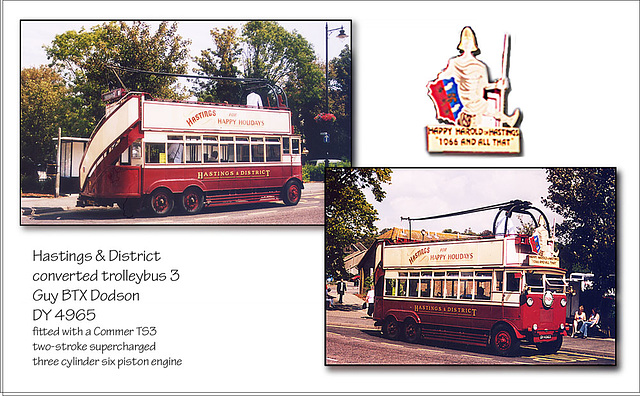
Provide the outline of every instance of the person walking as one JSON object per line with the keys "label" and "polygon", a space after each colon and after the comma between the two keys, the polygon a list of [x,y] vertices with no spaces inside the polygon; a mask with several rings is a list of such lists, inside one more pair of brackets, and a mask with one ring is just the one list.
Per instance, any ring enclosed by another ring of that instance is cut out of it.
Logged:
{"label": "person walking", "polygon": [[337,284],[337,291],[339,295],[339,299],[338,303],[342,304],[343,302],[343,297],[346,292],[347,285],[346,284],[343,279],[340,279],[338,283]]}
{"label": "person walking", "polygon": [[366,299],[368,307],[367,315],[372,316],[374,311],[375,294],[373,285],[371,285],[371,287],[367,294]]}

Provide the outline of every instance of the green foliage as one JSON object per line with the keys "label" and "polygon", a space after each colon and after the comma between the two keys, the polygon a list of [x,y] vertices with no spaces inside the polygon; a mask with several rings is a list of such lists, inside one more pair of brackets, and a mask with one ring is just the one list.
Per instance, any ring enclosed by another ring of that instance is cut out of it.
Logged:
{"label": "green foliage", "polygon": [[[324,181],[324,163],[321,163],[317,165],[311,164],[305,164],[302,169],[303,181]],[[334,164],[330,164],[330,167],[351,167],[351,162],[343,158],[340,163]]]}
{"label": "green foliage", "polygon": [[[215,49],[210,48],[201,51],[201,57],[195,57],[194,59],[199,68],[193,70],[198,73],[206,76],[227,77],[237,77],[241,74],[236,64],[240,59],[242,50],[236,29],[232,27],[224,29],[215,28],[210,31],[211,36],[215,45]],[[205,101],[222,103],[225,102],[239,104],[241,100],[242,89],[237,82],[220,80],[197,80],[198,88],[195,93]]]}
{"label": "green foliage", "polygon": [[[327,155],[332,158],[344,158],[351,159],[351,122],[352,118],[351,111],[351,49],[346,45],[339,56],[331,60],[329,64],[329,94],[328,109],[324,109],[324,102],[322,112],[326,111],[336,116],[336,121],[328,123],[312,121],[305,124],[306,145],[311,158],[317,158]],[[330,143],[325,145],[321,132],[328,132],[330,136]],[[324,87],[324,80],[320,85]]]}
{"label": "green foliage", "polygon": [[547,168],[547,180],[551,183],[547,197],[542,199],[544,204],[565,219],[556,226],[561,263],[572,272],[593,272],[596,278],[595,284],[600,293],[615,286],[614,278],[608,275],[615,274],[616,216],[616,175],[615,168]]}
{"label": "green foliage", "polygon": [[20,184],[21,192],[28,193],[42,193],[51,194],[55,193],[55,178],[48,178],[44,180],[39,180],[38,176],[32,175],[21,175]]}
{"label": "green foliage", "polygon": [[369,276],[365,278],[364,283],[364,290],[369,290],[373,284],[373,278]]}
{"label": "green foliage", "polygon": [[110,22],[95,26],[89,30],[69,31],[56,36],[51,45],[45,49],[53,67],[59,70],[79,100],[78,106],[88,107],[87,116],[91,118],[90,123],[95,125],[104,113],[104,106],[101,100],[101,94],[120,85],[120,80],[128,90],[147,92],[154,96],[169,99],[177,99],[186,97],[184,89],[177,85],[177,77],[121,71],[114,72],[109,66],[116,66],[156,72],[184,74],[187,70],[189,40],[184,40],[177,33],[177,22],[170,25],[166,21],[160,23],[158,29],[152,34],[149,25],[143,22],[133,22],[132,26],[124,22]]}
{"label": "green foliage", "polygon": [[56,144],[54,140],[57,136],[58,127],[65,127],[68,120],[66,110],[67,106],[65,97],[68,93],[61,76],[49,67],[43,66],[37,68],[30,68],[22,69],[20,79],[21,86],[20,93],[20,132],[21,174],[30,176],[35,178],[37,169],[49,163],[55,163],[55,154]]}
{"label": "green foliage", "polygon": [[391,170],[387,168],[331,168],[326,169],[325,182],[325,200],[326,214],[325,218],[326,248],[325,256],[326,273],[332,275],[344,275],[344,265],[343,261],[345,248],[351,244],[360,241],[373,238],[377,230],[373,223],[378,219],[377,210],[367,201],[363,191],[365,188],[370,190],[376,201],[381,202],[387,194],[383,189],[383,184],[391,182]]}
{"label": "green foliage", "polygon": [[324,165],[319,165],[307,164],[304,165],[302,170],[303,176],[303,181],[324,181]]}

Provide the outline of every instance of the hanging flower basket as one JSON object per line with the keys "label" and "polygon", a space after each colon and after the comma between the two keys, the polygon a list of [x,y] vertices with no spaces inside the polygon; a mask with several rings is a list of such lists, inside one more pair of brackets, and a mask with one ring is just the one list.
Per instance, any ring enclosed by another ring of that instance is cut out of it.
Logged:
{"label": "hanging flower basket", "polygon": [[335,122],[336,120],[336,116],[330,113],[321,113],[314,117],[314,120],[319,123],[322,122]]}

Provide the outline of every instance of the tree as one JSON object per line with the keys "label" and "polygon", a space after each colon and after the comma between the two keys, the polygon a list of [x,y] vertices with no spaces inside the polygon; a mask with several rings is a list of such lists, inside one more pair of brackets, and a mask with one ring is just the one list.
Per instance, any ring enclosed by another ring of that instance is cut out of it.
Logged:
{"label": "tree", "polygon": [[[221,77],[237,77],[241,74],[237,64],[239,61],[242,50],[239,38],[237,36],[237,30],[231,26],[225,29],[214,28],[210,32],[215,45],[215,49],[210,48],[201,51],[201,57],[195,57],[194,59],[199,68],[193,70],[203,75]],[[225,101],[232,103],[240,103],[241,89],[240,85],[236,82],[220,80],[198,80],[199,87],[196,91],[199,97],[208,102],[217,102],[221,103]]]}
{"label": "tree", "polygon": [[330,65],[330,83],[329,95],[331,112],[336,115],[337,119],[336,121],[335,136],[332,141],[333,152],[334,157],[341,158],[345,157],[351,160],[351,121],[352,117],[351,108],[352,95],[351,86],[351,49],[346,45],[338,57],[331,60]]}
{"label": "tree", "polygon": [[39,167],[45,166],[49,163],[55,163],[55,144],[54,140],[57,136],[58,126],[64,129],[66,120],[65,113],[65,97],[68,91],[61,76],[52,69],[43,65],[38,68],[26,68],[21,70],[20,109],[20,131],[21,175],[34,177]]}
{"label": "tree", "polygon": [[615,286],[615,279],[610,276],[615,274],[616,214],[616,177],[615,168],[547,168],[547,180],[551,183],[547,198],[543,198],[543,204],[565,218],[556,228],[562,266],[573,272],[593,272],[596,278],[595,286],[601,293]]}
{"label": "tree", "polygon": [[[346,159],[351,162],[351,49],[346,45],[338,57],[331,60],[329,64],[329,103],[327,111],[337,118],[332,122],[314,122],[306,128],[306,141],[310,158],[324,158],[326,154],[331,158]],[[330,136],[330,143],[325,145],[321,132],[328,132]],[[321,112],[325,112],[323,104]],[[320,85],[324,86],[325,80]]]}
{"label": "tree", "polygon": [[150,26],[143,22],[134,22],[131,26],[124,22],[110,22],[95,26],[89,30],[69,31],[56,36],[51,45],[45,49],[53,67],[60,71],[80,103],[77,104],[87,108],[87,115],[94,126],[104,114],[104,106],[101,100],[101,94],[108,91],[113,87],[122,85],[129,90],[146,92],[154,96],[169,99],[176,99],[187,97],[184,89],[177,84],[177,76],[148,74],[122,70],[126,68],[165,73],[184,74],[187,70],[188,50],[189,40],[184,40],[177,33],[177,22],[170,25],[166,21],[160,23],[155,33],[151,33]]}
{"label": "tree", "polygon": [[289,106],[292,110],[292,122],[295,130],[308,140],[310,134],[316,133],[313,119],[321,110],[322,106],[324,73],[322,67],[317,63],[311,44],[301,35],[295,31],[289,32],[277,23],[272,21],[251,21],[244,25],[242,31],[243,41],[246,45],[242,55],[244,66],[244,77],[266,79],[282,87],[288,95]]}
{"label": "tree", "polygon": [[344,275],[344,251],[346,247],[355,242],[364,241],[372,241],[376,234],[377,229],[374,224],[378,217],[377,211],[366,199],[363,190],[368,188],[376,201],[381,202],[387,194],[383,189],[383,184],[391,182],[391,170],[387,168],[327,168],[326,172],[325,181],[326,220],[325,224],[326,242],[326,275]]}

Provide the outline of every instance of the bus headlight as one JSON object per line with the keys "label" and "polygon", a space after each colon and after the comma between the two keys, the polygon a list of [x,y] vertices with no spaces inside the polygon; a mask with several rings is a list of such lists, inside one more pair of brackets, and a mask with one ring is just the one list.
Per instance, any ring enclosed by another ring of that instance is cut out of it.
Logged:
{"label": "bus headlight", "polygon": [[526,304],[531,307],[532,306],[534,302],[533,298],[529,297],[528,297],[526,301]]}
{"label": "bus headlight", "polygon": [[551,291],[547,290],[544,294],[543,297],[543,302],[544,306],[548,308],[552,306],[553,302],[553,295]]}
{"label": "bus headlight", "polygon": [[538,325],[537,324],[533,324],[532,328],[533,328],[534,331],[537,331],[538,327]]}
{"label": "bus headlight", "polygon": [[564,298],[562,298],[560,302],[560,305],[563,307],[565,307],[567,303],[566,299]]}
{"label": "bus headlight", "polygon": [[563,330],[565,329],[565,324],[563,323],[560,324],[560,329]]}

